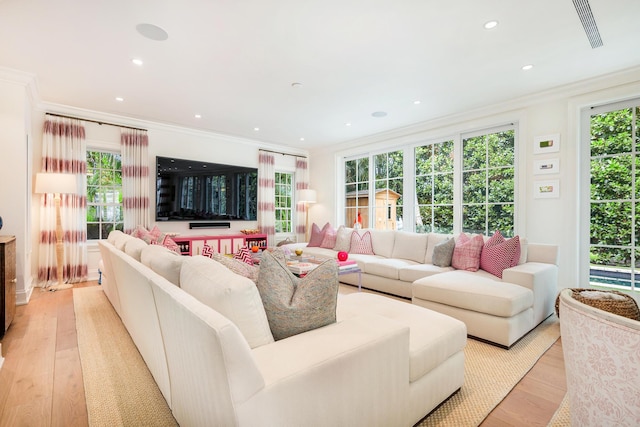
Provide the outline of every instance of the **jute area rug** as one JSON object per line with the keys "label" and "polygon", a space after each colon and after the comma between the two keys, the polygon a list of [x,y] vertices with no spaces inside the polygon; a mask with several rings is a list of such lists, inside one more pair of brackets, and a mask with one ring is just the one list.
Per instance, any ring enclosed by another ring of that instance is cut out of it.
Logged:
{"label": "jute area rug", "polygon": [[81,362],[89,425],[94,426],[178,426],[170,410],[151,374],[117,314],[100,287],[87,287],[73,289],[73,295],[79,351]]}
{"label": "jute area rug", "polygon": [[568,397],[567,393],[564,398],[556,412],[548,425],[550,427],[567,427],[571,425],[570,418],[570,409]]}
{"label": "jute area rug", "polygon": [[453,396],[429,416],[421,421],[417,426],[450,426],[454,427],[479,425],[486,417],[504,398],[526,374],[543,354],[560,336],[559,322],[554,314],[508,350],[491,345],[469,338],[465,350],[465,382],[460,391]]}

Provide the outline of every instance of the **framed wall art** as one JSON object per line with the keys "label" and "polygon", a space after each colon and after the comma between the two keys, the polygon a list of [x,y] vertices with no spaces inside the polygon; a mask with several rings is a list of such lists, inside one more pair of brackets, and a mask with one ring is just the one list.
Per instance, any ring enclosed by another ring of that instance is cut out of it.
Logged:
{"label": "framed wall art", "polygon": [[543,198],[559,198],[559,180],[548,180],[546,181],[534,181],[534,198],[540,199]]}
{"label": "framed wall art", "polygon": [[555,174],[559,173],[559,169],[560,167],[559,162],[559,158],[549,158],[551,159],[538,160],[534,161],[534,172],[533,170],[534,175],[547,174]]}
{"label": "framed wall art", "polygon": [[541,154],[554,152],[558,152],[560,148],[560,134],[549,134],[551,135],[538,136],[534,138],[534,154]]}

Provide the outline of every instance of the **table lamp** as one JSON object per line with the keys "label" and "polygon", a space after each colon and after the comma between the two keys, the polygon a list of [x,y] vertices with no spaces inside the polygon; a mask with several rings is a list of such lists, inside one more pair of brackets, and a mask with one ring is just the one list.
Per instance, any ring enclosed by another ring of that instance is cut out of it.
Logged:
{"label": "table lamp", "polygon": [[299,202],[304,203],[305,211],[305,239],[308,243],[309,238],[308,213],[309,204],[316,203],[316,191],[309,189],[301,189],[298,194]]}
{"label": "table lamp", "polygon": [[56,217],[56,257],[57,279],[57,284],[49,287],[49,290],[54,291],[72,288],[73,284],[65,284],[63,278],[64,247],[63,240],[63,234],[60,210],[61,199],[60,194],[77,193],[77,180],[76,175],[65,173],[38,173],[36,176],[35,193],[40,194],[53,194],[54,198]]}

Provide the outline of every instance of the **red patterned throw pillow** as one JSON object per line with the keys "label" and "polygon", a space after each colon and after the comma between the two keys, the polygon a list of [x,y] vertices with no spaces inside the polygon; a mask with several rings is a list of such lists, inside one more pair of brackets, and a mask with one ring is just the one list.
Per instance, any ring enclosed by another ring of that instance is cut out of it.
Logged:
{"label": "red patterned throw pillow", "polygon": [[248,264],[253,265],[253,260],[251,255],[249,252],[248,248],[244,247],[241,247],[233,256],[233,258],[244,262]]}
{"label": "red patterned throw pillow", "polygon": [[452,259],[451,266],[457,269],[475,272],[480,268],[480,260],[484,242],[481,235],[477,235],[470,239],[465,233],[461,233],[456,241]]}
{"label": "red patterned throw pillow", "polygon": [[212,258],[213,256],[213,248],[209,245],[205,243],[202,249],[202,255],[206,257]]}
{"label": "red patterned throw pillow", "polygon": [[368,230],[361,235],[356,231],[353,231],[351,235],[351,239],[349,252],[355,254],[365,254],[374,255],[371,238],[371,234]]}
{"label": "red patterned throw pillow", "polygon": [[499,231],[496,231],[492,237],[486,242],[482,250],[480,262],[480,268],[502,279],[504,269],[517,265],[520,255],[520,246],[519,235],[507,240],[503,237]]}

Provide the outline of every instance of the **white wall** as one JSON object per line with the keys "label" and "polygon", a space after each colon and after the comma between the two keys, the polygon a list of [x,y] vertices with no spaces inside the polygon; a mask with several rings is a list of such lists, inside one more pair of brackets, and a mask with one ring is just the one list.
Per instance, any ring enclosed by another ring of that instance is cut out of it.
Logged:
{"label": "white wall", "polygon": [[0,185],[0,215],[3,221],[2,235],[16,235],[16,271],[17,275],[16,292],[16,299],[18,304],[25,304],[30,297],[32,284],[31,266],[31,232],[29,212],[31,187],[29,155],[31,151],[31,142],[30,121],[31,105],[29,93],[29,81],[20,76],[10,75],[3,70],[0,74]]}
{"label": "white wall", "polygon": [[[559,245],[559,287],[585,287],[588,274],[586,267],[579,268],[579,246],[588,247],[588,235],[579,232],[580,220],[585,221],[578,195],[579,161],[579,116],[581,108],[640,96],[640,70],[634,69],[597,79],[578,83],[534,96],[413,126],[345,144],[311,151],[311,187],[318,191],[318,201],[310,211],[310,222],[340,224],[343,199],[340,195],[342,157],[355,155],[420,142],[425,142],[457,132],[465,132],[510,123],[516,123],[519,137],[518,156],[518,194],[519,216],[516,221],[516,232],[531,242]],[[542,179],[560,179],[560,197],[556,199],[535,199],[533,192],[534,181]],[[561,135],[560,152],[534,155],[533,150],[534,137],[556,133]],[[533,161],[556,157],[560,158],[560,173],[556,175],[533,175]]]}

